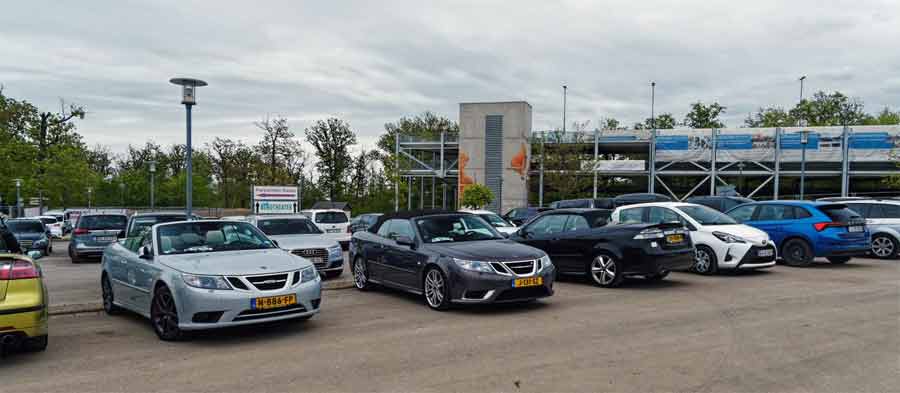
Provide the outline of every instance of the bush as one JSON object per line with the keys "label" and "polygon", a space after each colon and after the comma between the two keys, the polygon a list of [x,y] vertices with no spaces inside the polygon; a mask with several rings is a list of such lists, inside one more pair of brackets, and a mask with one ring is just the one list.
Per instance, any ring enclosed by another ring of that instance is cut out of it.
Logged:
{"label": "bush", "polygon": [[485,185],[476,183],[468,185],[464,188],[461,204],[465,207],[472,209],[479,209],[493,201],[494,196],[491,190]]}

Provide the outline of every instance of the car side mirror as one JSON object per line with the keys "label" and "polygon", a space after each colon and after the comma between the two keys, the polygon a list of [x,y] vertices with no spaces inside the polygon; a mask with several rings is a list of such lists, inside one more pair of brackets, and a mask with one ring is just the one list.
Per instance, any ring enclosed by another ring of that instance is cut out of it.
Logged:
{"label": "car side mirror", "polygon": [[125,230],[121,230],[118,234],[117,237],[121,239],[126,237],[126,232]]}
{"label": "car side mirror", "polygon": [[399,245],[403,246],[407,246],[411,248],[414,248],[415,244],[414,240],[411,238],[407,236],[398,236],[395,238],[395,242]]}
{"label": "car side mirror", "polygon": [[529,234],[527,230],[525,228],[521,228],[515,233],[519,236],[523,238],[528,238]]}
{"label": "car side mirror", "polygon": [[26,255],[33,260],[36,260],[42,257],[43,255],[41,251],[33,250],[32,251],[28,251]]}
{"label": "car side mirror", "polygon": [[140,259],[151,260],[153,259],[153,255],[148,246],[144,245],[145,246],[141,246],[138,250],[138,256]]}

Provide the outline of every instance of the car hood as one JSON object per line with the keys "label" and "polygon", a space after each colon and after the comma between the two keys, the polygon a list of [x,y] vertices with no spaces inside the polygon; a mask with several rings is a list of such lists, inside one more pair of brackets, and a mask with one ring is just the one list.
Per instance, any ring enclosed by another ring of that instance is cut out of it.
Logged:
{"label": "car hood", "polygon": [[711,232],[722,232],[746,239],[756,243],[761,243],[765,240],[770,239],[767,233],[759,229],[747,225],[739,224],[733,225],[723,225],[705,226],[704,230]]}
{"label": "car hood", "polygon": [[182,272],[194,274],[217,275],[249,275],[281,272],[295,270],[311,266],[310,262],[300,257],[292,255],[280,249],[266,249],[262,250],[250,250],[168,255],[158,257],[161,264]]}
{"label": "car hood", "polygon": [[489,261],[508,261],[532,259],[536,259],[541,257],[546,253],[535,248],[509,240],[484,240],[480,241],[474,241],[451,243],[428,244],[423,247],[449,257],[472,260]]}
{"label": "car hood", "polygon": [[38,232],[28,232],[26,233],[14,233],[14,237],[18,240],[37,240],[41,239],[44,235],[44,233]]}
{"label": "car hood", "polygon": [[311,234],[309,235],[283,235],[269,236],[269,238],[277,241],[280,248],[287,250],[317,248],[326,248],[339,246],[338,242],[331,238],[327,238],[321,234]]}
{"label": "car hood", "polygon": [[506,234],[511,234],[516,232],[519,228],[517,227],[494,227],[494,229],[501,233]]}

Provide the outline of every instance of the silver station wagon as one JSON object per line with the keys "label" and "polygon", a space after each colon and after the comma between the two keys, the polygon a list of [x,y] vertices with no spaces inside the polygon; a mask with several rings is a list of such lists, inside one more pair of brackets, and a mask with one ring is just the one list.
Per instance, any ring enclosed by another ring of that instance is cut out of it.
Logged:
{"label": "silver station wagon", "polygon": [[314,266],[304,258],[291,254],[279,248],[257,228],[246,222],[216,220],[212,221],[190,221],[156,224],[138,236],[116,242],[104,251],[102,259],[101,285],[104,309],[112,315],[124,308],[149,318],[159,339],[168,341],[182,338],[184,331],[217,328],[290,319],[307,319],[319,312],[321,293],[321,280]]}

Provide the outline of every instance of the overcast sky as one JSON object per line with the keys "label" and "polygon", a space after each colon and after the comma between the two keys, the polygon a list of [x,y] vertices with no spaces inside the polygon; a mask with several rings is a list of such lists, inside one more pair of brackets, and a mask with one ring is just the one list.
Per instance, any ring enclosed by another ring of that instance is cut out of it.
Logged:
{"label": "overcast sky", "polygon": [[86,106],[89,116],[78,125],[87,142],[107,144],[116,152],[149,139],[164,144],[184,142],[184,113],[178,88],[167,81],[176,75],[204,79],[211,85],[200,89],[194,113],[195,145],[219,136],[256,141],[261,133],[251,124],[267,114],[286,116],[298,136],[315,120],[335,115],[349,121],[364,146],[371,147],[386,122],[430,110],[457,120],[459,102],[526,100],[534,106],[534,130],[560,127],[563,83],[569,86],[568,119],[596,123],[607,116],[630,124],[649,116],[650,81],[657,81],[657,113],[671,112],[681,120],[691,101],[717,101],[728,107],[725,119],[728,126],[739,126],[747,113],[762,105],[790,106],[799,98],[798,76],[807,74],[806,92],[838,90],[863,100],[871,113],[887,105],[900,109],[900,0],[611,1],[241,1],[99,1],[61,1],[17,0],[4,2],[0,16],[0,80],[6,95],[31,101],[46,110],[58,108],[60,98]]}

